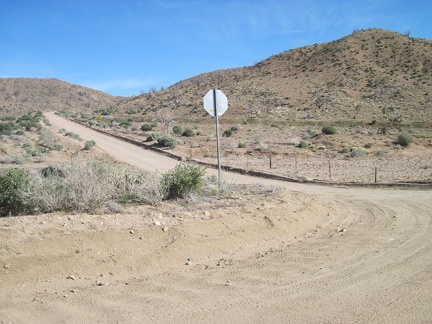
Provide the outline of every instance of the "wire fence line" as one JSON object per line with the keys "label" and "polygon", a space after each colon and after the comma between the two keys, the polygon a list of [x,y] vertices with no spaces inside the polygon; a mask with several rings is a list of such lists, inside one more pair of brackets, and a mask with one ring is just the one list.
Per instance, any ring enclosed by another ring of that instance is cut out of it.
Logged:
{"label": "wire fence line", "polygon": [[365,158],[337,158],[315,157],[308,157],[293,155],[285,156],[271,155],[250,156],[246,155],[228,155],[223,157],[222,162],[223,165],[249,170],[264,172],[282,176],[286,176],[296,178],[306,178],[312,180],[337,182],[372,183],[428,182],[432,182],[432,156],[428,155],[418,156],[401,156]]}

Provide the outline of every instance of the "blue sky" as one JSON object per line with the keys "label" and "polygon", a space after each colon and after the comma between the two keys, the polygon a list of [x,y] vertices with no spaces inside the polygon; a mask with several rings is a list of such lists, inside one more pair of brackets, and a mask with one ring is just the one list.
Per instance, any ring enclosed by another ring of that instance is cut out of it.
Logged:
{"label": "blue sky", "polygon": [[350,34],[356,29],[381,28],[403,33],[409,31],[412,37],[432,39],[432,0],[360,0],[354,1],[322,0],[240,0],[234,1],[218,0],[0,0],[0,77],[21,77],[54,78],[104,91],[113,95],[130,96],[154,88],[167,87],[177,82],[204,72],[251,65],[272,55],[301,46],[332,41]]}

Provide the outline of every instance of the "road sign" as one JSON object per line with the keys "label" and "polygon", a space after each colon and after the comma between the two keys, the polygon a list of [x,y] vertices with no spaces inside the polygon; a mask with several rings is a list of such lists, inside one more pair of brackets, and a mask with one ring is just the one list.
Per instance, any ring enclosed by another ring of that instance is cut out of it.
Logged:
{"label": "road sign", "polygon": [[217,152],[218,164],[218,187],[220,190],[221,178],[221,171],[220,154],[219,131],[219,125],[218,116],[222,116],[228,108],[228,100],[221,90],[215,89],[211,89],[204,97],[204,108],[211,116],[215,117],[216,123]]}
{"label": "road sign", "polygon": [[[217,116],[222,116],[224,113],[228,108],[228,100],[221,90],[213,89],[208,92],[204,97],[204,107],[207,112],[212,116],[214,117],[215,115],[215,108],[217,112]],[[215,106],[215,102],[216,100],[216,104]]]}

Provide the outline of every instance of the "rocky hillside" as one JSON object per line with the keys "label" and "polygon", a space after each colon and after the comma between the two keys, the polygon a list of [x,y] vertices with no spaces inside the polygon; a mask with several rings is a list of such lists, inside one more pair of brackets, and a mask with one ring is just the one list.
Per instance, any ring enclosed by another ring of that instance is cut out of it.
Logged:
{"label": "rocky hillside", "polygon": [[271,121],[328,120],[346,121],[355,119],[360,122],[407,123],[418,123],[427,127],[432,119],[432,41],[412,37],[380,29],[360,30],[333,42],[302,47],[275,55],[252,66],[205,73],[177,83],[168,88],[158,91],[153,91],[124,100],[119,106],[119,111],[142,115],[165,109],[172,110],[174,114],[190,119],[205,116],[202,106],[202,98],[208,90],[218,86],[229,98],[229,111],[224,118],[243,119],[263,119]]}
{"label": "rocky hillside", "polygon": [[128,98],[110,96],[105,93],[54,79],[0,79],[0,115],[8,115],[30,110],[61,110],[71,112],[81,112],[93,116],[100,115],[118,117],[125,116],[143,121],[152,119],[156,112],[168,111],[179,120],[198,122],[209,115],[203,110],[202,98],[211,88],[218,87],[228,96],[230,110],[223,116],[234,123],[256,121],[264,123],[307,123],[318,121],[372,123],[417,125],[430,128],[432,116],[432,41],[412,37],[381,29],[369,29],[354,32],[346,37],[328,43],[312,45],[290,50],[270,57],[251,66],[216,71],[195,76],[164,89],[152,91]]}
{"label": "rocky hillside", "polygon": [[0,78],[0,116],[15,115],[20,115],[24,112],[31,111],[47,111],[60,110],[83,111],[91,111],[97,109],[105,109],[115,105],[120,99],[112,96],[103,92],[64,82],[56,79],[4,78]]}

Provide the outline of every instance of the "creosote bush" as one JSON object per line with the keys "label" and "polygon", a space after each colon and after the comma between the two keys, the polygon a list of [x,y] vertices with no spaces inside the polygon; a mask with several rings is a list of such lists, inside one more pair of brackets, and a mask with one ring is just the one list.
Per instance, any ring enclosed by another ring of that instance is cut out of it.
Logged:
{"label": "creosote bush", "polygon": [[175,125],[177,126],[174,126],[172,130],[174,134],[179,135],[182,133],[182,129],[181,126]]}
{"label": "creosote bush", "polygon": [[337,133],[336,128],[333,126],[327,126],[329,125],[322,127],[322,133],[326,135],[332,135]]}
{"label": "creosote bush", "polygon": [[195,136],[195,132],[190,128],[185,129],[182,133],[182,136],[188,137],[192,137]]}
{"label": "creosote bush", "polygon": [[141,128],[142,131],[151,131],[153,128],[154,127],[150,124],[145,123],[145,124],[142,125]]}
{"label": "creosote bush", "polygon": [[182,198],[189,194],[200,194],[203,186],[203,177],[205,172],[205,168],[191,163],[180,163],[172,170],[163,175],[162,182],[162,186],[164,190],[166,199],[178,198]]}
{"label": "creosote bush", "polygon": [[307,148],[308,147],[308,143],[304,141],[300,141],[299,145],[297,146],[300,148]]}
{"label": "creosote bush", "polygon": [[10,168],[4,173],[0,174],[0,208],[1,214],[5,214],[18,215],[27,212],[28,208],[26,201],[24,197],[24,193],[29,185],[30,180],[30,176],[28,171],[24,169],[18,168]]}
{"label": "creosote bush", "polygon": [[404,147],[405,147],[409,146],[412,142],[413,141],[413,137],[409,134],[405,133],[400,133],[397,138],[396,143]]}
{"label": "creosote bush", "polygon": [[92,149],[96,144],[97,143],[93,140],[89,140],[91,141],[87,141],[85,144],[83,149],[87,151]]}
{"label": "creosote bush", "polygon": [[162,146],[167,147],[171,148],[169,149],[173,149],[178,145],[178,141],[172,137],[167,135],[164,135],[157,138],[157,143]]}

